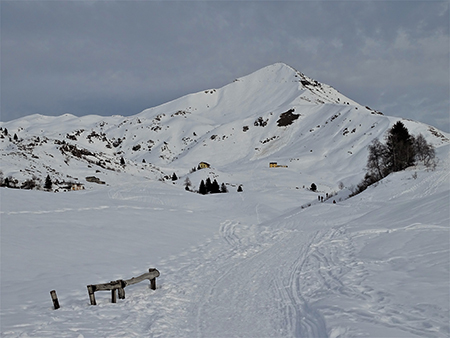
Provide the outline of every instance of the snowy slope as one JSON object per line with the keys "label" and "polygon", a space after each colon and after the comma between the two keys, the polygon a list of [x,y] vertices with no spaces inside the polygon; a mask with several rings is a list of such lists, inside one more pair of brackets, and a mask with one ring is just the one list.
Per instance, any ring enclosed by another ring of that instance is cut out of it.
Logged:
{"label": "snowy slope", "polygon": [[[350,199],[333,204],[331,200],[318,204],[315,193],[292,189],[269,182],[263,187],[247,187],[244,192],[204,196],[183,191],[170,184],[152,181],[139,185],[119,184],[102,189],[63,194],[2,189],[1,284],[1,337],[321,337],[449,337],[449,327],[449,167],[448,146],[437,151],[441,160],[435,171],[416,168],[390,175],[377,185]],[[161,273],[155,292],[145,282],[126,288],[126,299],[111,305],[108,292],[97,292],[97,306],[90,306],[85,285],[141,275],[150,267],[157,267]],[[56,288],[62,308],[55,311],[52,307],[49,292]],[[253,173],[256,180],[264,178],[266,168]],[[302,207],[301,199],[310,201],[311,207]]]}
{"label": "snowy slope", "polygon": [[[48,173],[55,180],[81,182],[87,189],[70,193],[0,188],[1,252],[1,337],[398,337],[449,337],[450,219],[449,135],[416,121],[402,121],[414,136],[421,133],[435,146],[439,162],[433,172],[420,165],[391,175],[355,197],[347,199],[348,189],[362,179],[367,157],[367,145],[398,120],[359,105],[328,86],[315,81],[284,64],[274,64],[220,88],[194,93],[130,117],[71,116],[50,117],[38,115],[0,124],[1,169],[4,177],[12,176],[21,181],[36,174],[42,181]],[[98,306],[90,306],[86,286],[139,275],[154,267],[161,272],[155,292],[144,282],[126,288],[126,299],[111,305],[109,292],[96,292]],[[228,184],[229,194],[200,195],[184,190],[184,179],[189,178],[195,187],[207,176]],[[62,308],[53,311],[49,291],[56,288]],[[201,160],[211,164],[211,168],[190,172]],[[85,181],[85,176],[95,176],[107,183],[103,185]],[[321,204],[317,198],[328,193],[334,195]],[[176,182],[163,178],[175,172],[179,178]],[[268,168],[272,160],[288,167]],[[314,181],[319,190],[315,193],[307,189]],[[235,191],[242,184],[244,192]]]}

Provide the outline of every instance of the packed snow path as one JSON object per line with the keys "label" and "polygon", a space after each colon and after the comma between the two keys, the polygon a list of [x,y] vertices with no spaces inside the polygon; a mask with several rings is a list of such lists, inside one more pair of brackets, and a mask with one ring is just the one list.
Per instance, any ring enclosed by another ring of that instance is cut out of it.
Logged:
{"label": "packed snow path", "polygon": [[[442,163],[435,172],[420,171],[414,180],[412,170],[394,174],[362,194],[336,204],[329,201],[302,209],[291,195],[247,191],[242,194],[232,193],[219,196],[186,195],[178,190],[155,185],[150,188],[120,186],[99,191],[63,195],[9,190],[2,190],[2,270],[1,299],[2,337],[330,337],[449,337],[449,175],[446,163]],[[135,276],[144,272],[147,267],[156,267],[161,273],[155,292],[143,282],[127,289],[126,299],[111,305],[109,292],[96,294],[98,306],[89,306],[86,285]],[[57,289],[62,309],[52,310],[48,291]]]}

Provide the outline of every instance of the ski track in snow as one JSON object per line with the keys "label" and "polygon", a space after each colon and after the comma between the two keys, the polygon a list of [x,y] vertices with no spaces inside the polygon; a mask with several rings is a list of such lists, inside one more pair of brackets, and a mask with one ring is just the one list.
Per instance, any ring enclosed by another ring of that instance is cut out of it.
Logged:
{"label": "ski track in snow", "polygon": [[[112,208],[118,209],[141,210],[167,211],[180,211],[177,209],[172,208],[152,207],[143,207],[127,205],[109,206],[103,206],[90,207],[76,208],[68,208],[49,210],[34,210],[28,211],[30,210],[12,211],[10,212],[0,211],[0,214],[10,215],[25,214],[37,214],[35,215],[44,214],[49,214],[71,212],[78,212],[89,211],[104,210]],[[183,210],[187,213],[192,213],[192,210]]]}

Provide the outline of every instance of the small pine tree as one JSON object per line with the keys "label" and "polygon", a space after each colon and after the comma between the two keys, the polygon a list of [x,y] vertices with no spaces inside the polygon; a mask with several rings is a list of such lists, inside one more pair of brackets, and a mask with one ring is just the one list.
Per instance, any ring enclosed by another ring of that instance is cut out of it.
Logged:
{"label": "small pine tree", "polygon": [[123,157],[121,157],[120,164],[123,166],[125,166],[125,161]]}
{"label": "small pine tree", "polygon": [[212,183],[209,177],[208,177],[205,182],[206,189],[207,193],[210,193],[212,190]]}
{"label": "small pine tree", "polygon": [[208,193],[206,186],[204,181],[202,180],[199,187],[199,193],[205,195]]}
{"label": "small pine tree", "polygon": [[227,187],[226,187],[225,183],[222,183],[220,191],[222,193],[227,193],[228,191]]}
{"label": "small pine tree", "polygon": [[186,177],[185,182],[184,180],[185,190],[189,191],[191,186],[192,186],[192,184],[189,178],[190,177]]}
{"label": "small pine tree", "polygon": [[237,191],[238,192],[243,192],[243,190],[242,185],[239,185]]}
{"label": "small pine tree", "polygon": [[18,137],[17,134],[13,134],[15,135],[13,137],[14,141],[18,141]]}
{"label": "small pine tree", "polygon": [[176,181],[178,178],[176,174],[174,172],[172,176],[172,181]]}
{"label": "small pine tree", "polygon": [[51,179],[49,175],[47,175],[44,186],[44,189],[49,190],[53,189],[52,188],[52,183]]}
{"label": "small pine tree", "polygon": [[220,187],[216,179],[215,178],[211,185],[211,191],[209,192],[214,193],[220,193]]}
{"label": "small pine tree", "polygon": [[311,191],[315,192],[317,190],[317,186],[314,184],[316,183],[312,183],[310,189]]}

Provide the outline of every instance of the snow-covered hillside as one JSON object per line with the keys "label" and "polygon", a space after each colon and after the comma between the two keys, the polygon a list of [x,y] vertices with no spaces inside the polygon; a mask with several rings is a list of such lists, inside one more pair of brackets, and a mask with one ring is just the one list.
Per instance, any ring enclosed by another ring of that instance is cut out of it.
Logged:
{"label": "snow-covered hillside", "polygon": [[[86,182],[85,177],[94,176],[109,184],[119,177],[132,175],[137,179],[161,179],[175,172],[179,176],[185,175],[202,160],[210,164],[218,171],[232,172],[268,166],[269,162],[275,161],[306,177],[310,175],[327,175],[325,186],[336,186],[340,180],[349,185],[357,183],[361,177],[367,156],[367,146],[374,137],[382,138],[388,128],[398,120],[358,104],[329,86],[317,82],[281,62],[264,68],[219,89],[212,89],[189,95],[129,117],[116,116],[108,117],[93,116],[77,117],[68,114],[57,117],[34,115],[0,124],[0,148],[3,176],[16,178],[20,183],[34,175],[43,181],[47,175],[58,182],[75,182],[91,187],[97,185]],[[435,147],[449,143],[449,136],[433,127],[411,121],[403,121],[413,134],[422,133]],[[329,177],[331,167],[335,169]]]}
{"label": "snow-covered hillside", "polygon": [[[437,166],[433,171],[419,165],[389,175],[360,194],[348,199],[350,188],[362,179],[367,158],[367,145],[376,137],[381,138],[397,120],[355,103],[327,85],[321,84],[284,64],[274,64],[223,87],[189,95],[130,117],[71,116],[50,117],[35,115],[1,124],[0,150],[2,175],[22,181],[35,175],[43,181],[50,174],[57,189],[56,180],[82,183],[86,190],[54,193],[36,190],[0,189],[1,253],[1,337],[321,337],[450,337],[450,276],[450,135],[418,122],[402,120],[412,135],[422,134],[436,147]],[[156,290],[150,290],[146,281],[126,288],[126,299],[110,304],[110,292],[96,292],[97,306],[90,305],[86,286],[139,276],[154,267],[160,271]],[[230,193],[202,195],[184,190],[187,177],[195,188],[207,177],[225,183]],[[53,311],[49,291],[55,289],[62,308]],[[201,161],[209,162],[210,168],[192,171]],[[91,175],[107,184],[85,181]],[[313,182],[318,186],[316,193],[308,189]],[[269,162],[277,162],[281,167],[269,168]],[[173,172],[179,177],[175,182],[169,179]]]}
{"label": "snow-covered hillside", "polygon": [[[1,337],[362,337],[449,337],[449,163],[447,146],[437,150],[441,160],[434,172],[418,167],[390,175],[375,186],[352,198],[335,204],[330,200],[319,204],[316,193],[289,188],[268,177],[269,168],[258,168],[252,174],[256,184],[247,184],[242,193],[203,195],[189,193],[167,183],[150,181],[136,185],[116,183],[102,189],[63,194],[7,189],[1,189]],[[161,272],[155,291],[149,289],[147,281],[128,287],[125,300],[112,305],[109,292],[97,292],[97,306],[90,306],[86,286],[139,275],[154,266]],[[53,310],[49,292],[56,288],[62,309]]]}

